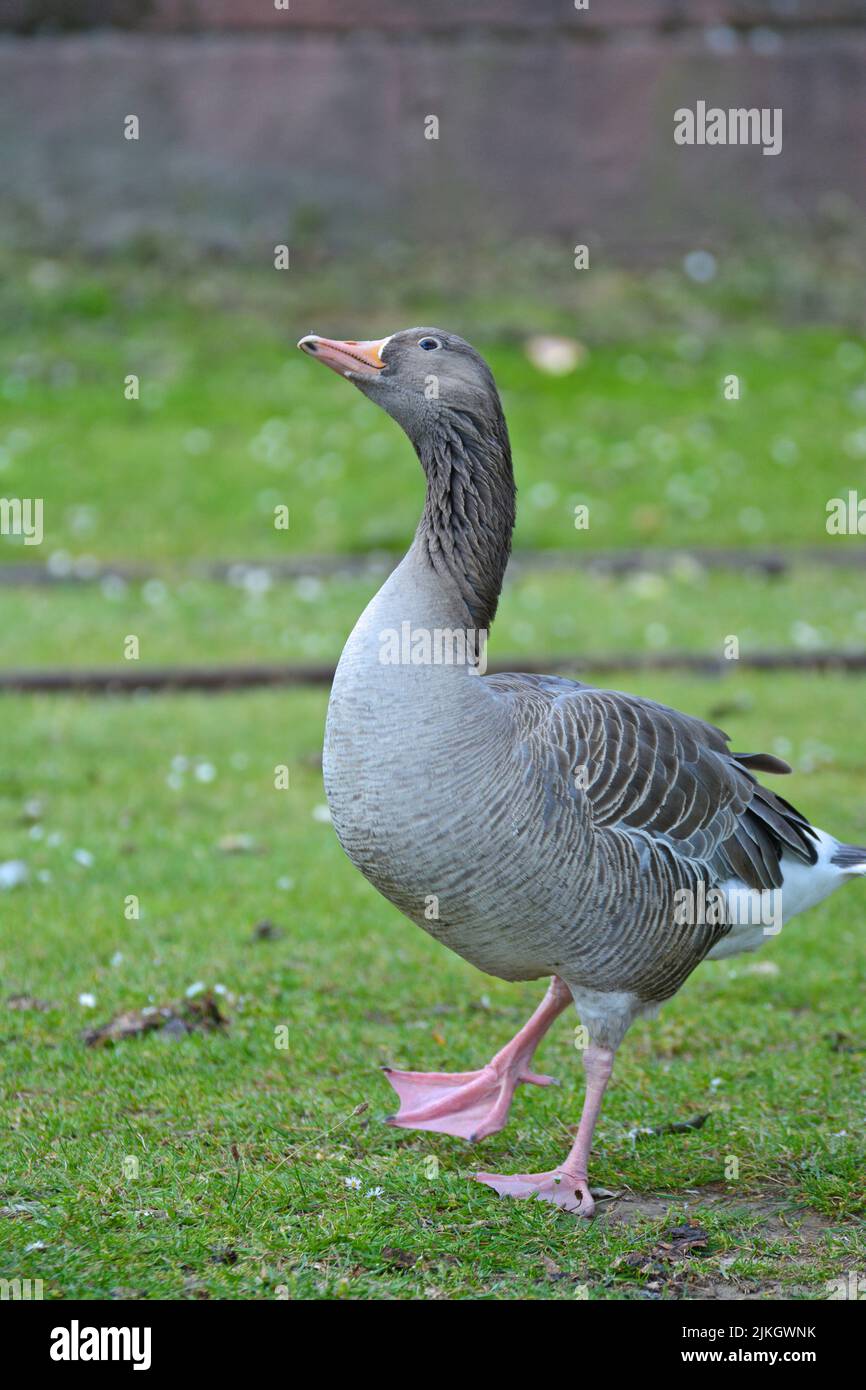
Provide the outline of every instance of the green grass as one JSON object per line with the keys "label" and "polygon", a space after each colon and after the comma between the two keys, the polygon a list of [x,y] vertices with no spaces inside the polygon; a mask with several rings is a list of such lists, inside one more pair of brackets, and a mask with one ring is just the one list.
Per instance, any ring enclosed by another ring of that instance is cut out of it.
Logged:
{"label": "green grass", "polygon": [[[662,1297],[688,1296],[710,1281],[731,1281],[762,1296],[823,1297],[825,1280],[864,1266],[862,1052],[833,1049],[835,1034],[866,1043],[864,887],[856,884],[789,928],[760,955],[702,966],[655,1022],[636,1024],[622,1049],[595,1145],[594,1184],[656,1199],[630,1226],[584,1222],[542,1205],[503,1202],[467,1178],[475,1166],[515,1170],[546,1165],[566,1148],[581,1102],[581,1068],[565,1021],[544,1042],[539,1065],[561,1077],[561,1089],[519,1091],[509,1128],[474,1149],[445,1137],[390,1130],[381,1121],[392,1105],[379,1063],[457,1069],[479,1065],[513,1031],[538,998],[540,985],[511,986],[482,976],[424,936],[378,896],[343,858],[330,827],[313,814],[323,799],[318,763],[325,692],[265,692],[244,696],[97,700],[6,698],[0,808],[5,858],[25,859],[32,879],[2,896],[4,995],[31,994],[51,1004],[47,1012],[0,1010],[3,1099],[0,1240],[2,1277],[42,1278],[46,1297],[343,1297],[573,1298],[654,1297],[653,1279],[617,1259],[649,1248],[687,1213],[708,1230],[708,1251],[691,1256]],[[866,840],[866,727],[852,716],[859,687],[841,678],[764,678],[737,673],[730,678],[739,710],[726,720],[737,745],[763,748],[782,732],[798,750],[818,739],[829,754],[782,785],[803,810],[847,839]],[[173,1039],[156,1033],[102,1050],[85,1047],[79,1030],[120,1010],[175,1001],[195,981],[224,986],[228,1031]],[[718,698],[716,683],[655,676],[642,679],[641,690],[703,715]],[[786,1206],[795,1232],[805,1210],[821,1225],[815,1240],[786,1242],[762,1212],[768,1195]],[[632,1141],[631,1130],[710,1112],[703,1129]],[[216,848],[222,836],[250,835],[257,852],[228,855]],[[178,755],[216,770],[210,782],[171,768]],[[251,927],[267,917],[284,930],[281,940],[251,940]],[[291,766],[291,789],[273,790],[274,765]],[[139,897],[141,919],[125,920],[124,899]],[[778,974],[754,973],[755,959],[775,963]],[[289,1049],[274,1046],[279,1027],[288,1028]],[[729,1157],[739,1160],[737,1180],[724,1177]],[[77,848],[94,856],[89,868],[73,858]],[[551,1280],[550,1259],[568,1278]]]}
{"label": "green grass", "polygon": [[[351,307],[340,323],[323,293],[325,322],[309,323],[314,294],[309,282],[259,273],[245,278],[192,268],[174,281],[137,265],[48,263],[18,258],[5,265],[0,344],[0,480],[5,495],[44,498],[45,538],[41,550],[3,537],[0,559],[10,562],[61,555],[153,563],[207,556],[262,558],[293,552],[401,547],[418,519],[421,478],[410,449],[396,425],[336,377],[300,356],[293,342],[312,326],[357,337],[392,331],[426,310],[445,316],[444,327],[466,331],[491,359],[511,427],[520,497],[519,546],[851,543],[826,535],[826,502],[857,486],[866,456],[866,352],[848,329],[721,318],[710,292],[638,342],[611,342],[596,327],[584,365],[568,377],[551,377],[528,362],[518,331],[489,325],[481,301],[392,305],[388,321]],[[574,306],[553,326],[583,338],[582,314]],[[725,401],[721,384],[730,372],[740,377],[741,399]],[[141,399],[124,400],[124,379],[132,372],[140,377]],[[589,505],[589,531],[574,530],[574,507]],[[289,506],[290,530],[274,529],[274,507]],[[539,326],[524,313],[522,333]]]}
{"label": "green grass", "polygon": [[[539,1065],[561,1077],[562,1089],[518,1092],[509,1129],[476,1147],[383,1125],[393,1101],[378,1064],[459,1069],[480,1065],[526,1017],[541,989],[484,978],[404,921],[346,862],[326,821],[318,762],[326,692],[262,692],[243,696],[103,699],[5,697],[0,712],[0,860],[25,860],[29,882],[0,895],[0,1085],[0,1277],[43,1279],[46,1297],[578,1298],[698,1297],[733,1286],[756,1297],[823,1297],[826,1280],[866,1268],[863,1228],[864,885],[855,885],[794,925],[760,957],[703,966],[654,1022],[636,1025],[624,1044],[597,1136],[593,1184],[637,1196],[629,1225],[603,1216],[591,1226],[543,1206],[502,1202],[467,1176],[478,1166],[514,1170],[548,1164],[566,1148],[581,1102],[581,1066],[564,1020],[545,1042]],[[844,264],[779,255],[769,271],[731,262],[713,286],[691,287],[675,268],[630,278],[485,257],[418,276],[390,256],[383,266],[316,269],[301,256],[290,277],[213,264],[0,258],[0,495],[44,498],[45,542],[37,548],[0,536],[0,563],[50,562],[57,572],[112,560],[158,572],[149,582],[0,589],[2,666],[121,665],[124,638],[138,636],[141,664],[332,660],[377,581],[364,577],[222,586],[198,577],[194,562],[406,547],[420,510],[422,476],[400,431],[357,393],[295,352],[294,339],[309,329],[364,337],[425,320],[464,332],[490,357],[507,406],[520,494],[516,547],[851,545],[825,533],[826,501],[861,486],[866,449],[866,354],[856,336],[863,292]],[[757,648],[863,647],[866,610],[861,570],[797,569],[772,580],[685,564],[666,576],[515,573],[504,594],[489,657],[598,654],[683,648],[717,654],[733,634],[745,659]],[[653,675],[608,680],[722,722],[740,748],[771,748],[798,766],[783,792],[839,836],[866,844],[866,743],[861,682],[835,677],[760,677],[733,661],[724,681]],[[143,1036],[104,1050],[85,1047],[80,1031],[121,1011],[176,1002],[194,982],[224,986],[225,1032]],[[627,1264],[687,1216],[707,1228],[708,1250],[656,1276]],[[537,371],[523,349],[528,331],[567,332],[589,347],[581,368],[561,380]],[[704,1128],[656,1137],[634,1131],[707,1112]],[[285,934],[253,941],[252,926],[267,917]],[[17,993],[45,1000],[45,1011],[8,1008]],[[254,852],[226,854],[219,842],[246,835]],[[742,399],[725,402],[721,380],[738,373]],[[140,375],[141,400],[123,400],[123,378]],[[274,790],[274,767],[290,764],[291,789]],[[574,529],[575,504],[590,504],[590,530]],[[290,531],[274,530],[273,507],[290,507]],[[128,896],[140,899],[140,919],[123,916]]]}
{"label": "green grass", "polygon": [[[743,660],[760,650],[845,648],[861,650],[866,642],[866,589],[863,570],[798,569],[779,577],[707,571],[689,562],[664,575],[642,572],[624,578],[579,572],[541,573],[515,570],[507,583],[489,645],[490,661],[546,654],[580,659],[580,655],[689,649],[721,656],[728,636],[737,636]],[[123,656],[126,637],[137,636],[141,665],[335,661],[357,617],[380,583],[381,578],[304,578],[257,589],[263,571],[253,572],[249,587],[179,577],[132,583],[18,589],[4,600],[4,622],[0,648],[6,665],[26,666],[132,666]]]}

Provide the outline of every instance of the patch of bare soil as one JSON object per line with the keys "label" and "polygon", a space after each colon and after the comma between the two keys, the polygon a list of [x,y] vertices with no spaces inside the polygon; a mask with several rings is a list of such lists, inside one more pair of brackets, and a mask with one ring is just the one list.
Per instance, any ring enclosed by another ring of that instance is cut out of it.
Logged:
{"label": "patch of bare soil", "polygon": [[[616,1261],[619,1279],[634,1271],[651,1297],[693,1300],[779,1300],[794,1296],[825,1297],[809,1278],[797,1284],[797,1275],[806,1276],[810,1257],[818,1253],[829,1231],[838,1227],[831,1220],[778,1194],[763,1192],[740,1195],[732,1193],[723,1183],[711,1185],[672,1197],[624,1192],[599,1205],[598,1221],[602,1228],[619,1231],[646,1221],[658,1223],[659,1232]],[[734,1274],[729,1268],[737,1259],[737,1248],[728,1249],[721,1260],[713,1256],[712,1241],[701,1226],[708,1216],[723,1212],[735,1218],[727,1229],[736,1242],[741,1238],[744,1252],[753,1249],[755,1239],[786,1247],[779,1257],[780,1278],[768,1281],[751,1280]]]}

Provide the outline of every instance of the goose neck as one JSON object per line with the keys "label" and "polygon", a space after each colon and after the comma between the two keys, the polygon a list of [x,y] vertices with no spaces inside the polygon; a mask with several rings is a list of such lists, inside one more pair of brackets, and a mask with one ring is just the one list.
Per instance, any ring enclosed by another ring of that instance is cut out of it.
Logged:
{"label": "goose neck", "polygon": [[507,429],[501,411],[483,422],[469,415],[451,411],[441,419],[417,449],[427,477],[426,500],[411,551],[427,570],[429,586],[441,595],[443,620],[458,622],[466,628],[487,632],[494,618],[511,549],[511,540],[515,517],[515,489]]}

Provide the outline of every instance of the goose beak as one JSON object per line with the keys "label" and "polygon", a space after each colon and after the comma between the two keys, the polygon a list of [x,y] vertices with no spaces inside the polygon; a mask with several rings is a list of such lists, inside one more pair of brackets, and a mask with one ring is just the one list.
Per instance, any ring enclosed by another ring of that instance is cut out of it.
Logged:
{"label": "goose beak", "polygon": [[298,349],[315,357],[340,375],[347,377],[371,377],[383,370],[386,364],[382,359],[382,350],[390,339],[356,341],[352,340],[334,340],[315,334],[308,334],[298,342]]}

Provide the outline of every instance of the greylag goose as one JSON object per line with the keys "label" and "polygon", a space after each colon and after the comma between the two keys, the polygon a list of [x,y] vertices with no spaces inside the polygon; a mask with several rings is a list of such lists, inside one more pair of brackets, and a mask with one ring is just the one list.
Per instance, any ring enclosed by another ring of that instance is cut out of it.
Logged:
{"label": "greylag goose", "polygon": [[511,982],[552,976],[545,997],[523,1028],[479,1071],[450,1074],[385,1070],[400,1102],[391,1124],[478,1140],[503,1128],[516,1085],[552,1082],[531,1069],[534,1051],[553,1021],[573,1002],[583,1026],[584,1105],[574,1145],[562,1163],[545,1173],[475,1176],[503,1195],[540,1198],[587,1217],[594,1211],[587,1170],[593,1134],[617,1049],[631,1023],[671,997],[701,961],[755,949],[784,923],[866,869],[866,849],[843,845],[758,781],[755,774],[791,771],[771,754],[734,754],[718,728],[647,699],[550,676],[484,673],[484,639],[496,612],[515,519],[515,489],[507,428],[492,372],[467,341],[436,328],[414,328],[377,341],[340,341],[309,334],[298,346],[340,374],[386,411],[407,433],[427,477],[424,509],[409,551],[364,611],[345,645],[333,682],[325,734],[324,779],[333,825],[349,860],[406,916],[480,970]]}

